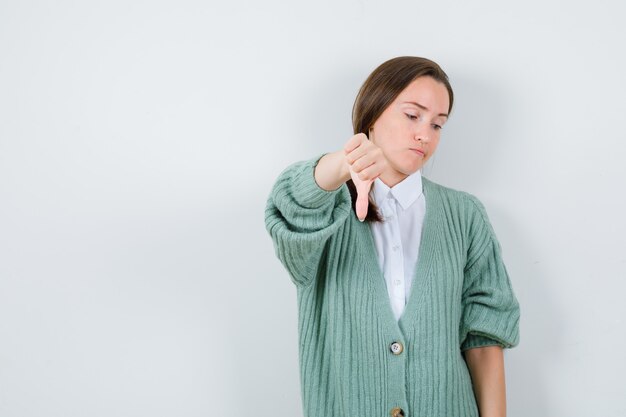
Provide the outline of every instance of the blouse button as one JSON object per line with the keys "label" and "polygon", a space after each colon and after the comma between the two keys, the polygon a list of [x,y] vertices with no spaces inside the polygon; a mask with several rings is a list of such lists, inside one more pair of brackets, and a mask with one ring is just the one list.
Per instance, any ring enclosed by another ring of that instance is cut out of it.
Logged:
{"label": "blouse button", "polygon": [[398,355],[402,353],[403,351],[403,345],[399,342],[395,342],[391,344],[390,348],[393,354]]}
{"label": "blouse button", "polygon": [[404,412],[401,408],[397,407],[396,407],[392,409],[390,413],[392,417],[404,417]]}

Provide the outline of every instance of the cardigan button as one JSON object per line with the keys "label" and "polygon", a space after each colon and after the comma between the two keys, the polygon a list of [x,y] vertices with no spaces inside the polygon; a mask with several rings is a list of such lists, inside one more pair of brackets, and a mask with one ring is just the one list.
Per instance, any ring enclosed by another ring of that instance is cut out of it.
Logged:
{"label": "cardigan button", "polygon": [[392,409],[390,413],[392,417],[403,417],[405,416],[404,412],[401,408],[397,407],[396,407]]}
{"label": "cardigan button", "polygon": [[398,355],[402,353],[403,351],[403,345],[399,342],[395,342],[390,345],[390,349],[393,354]]}

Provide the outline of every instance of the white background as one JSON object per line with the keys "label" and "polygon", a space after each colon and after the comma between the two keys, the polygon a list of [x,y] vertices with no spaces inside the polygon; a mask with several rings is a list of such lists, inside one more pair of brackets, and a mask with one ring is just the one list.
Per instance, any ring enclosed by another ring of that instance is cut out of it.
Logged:
{"label": "white background", "polygon": [[438,183],[475,194],[485,205],[502,246],[504,259],[521,306],[520,346],[505,352],[509,416],[560,417],[625,416],[626,272],[626,175],[624,9],[618,2],[503,2],[333,1],[297,2],[117,1],[0,1],[0,417],[301,415],[295,288],[277,259],[263,221],[265,202],[277,174],[292,162],[341,148],[351,135],[350,111],[358,88],[375,66],[397,55],[417,55],[435,60],[448,73],[455,93],[455,105],[437,151],[422,173]]}

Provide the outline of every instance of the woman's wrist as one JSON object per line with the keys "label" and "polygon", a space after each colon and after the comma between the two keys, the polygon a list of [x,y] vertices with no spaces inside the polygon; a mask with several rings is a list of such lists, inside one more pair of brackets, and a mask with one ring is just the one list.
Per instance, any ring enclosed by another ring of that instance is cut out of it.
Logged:
{"label": "woman's wrist", "polygon": [[318,162],[314,170],[315,180],[319,187],[327,191],[334,191],[340,188],[344,183],[350,179],[349,167],[345,158],[345,154],[343,150],[338,151],[325,154]]}

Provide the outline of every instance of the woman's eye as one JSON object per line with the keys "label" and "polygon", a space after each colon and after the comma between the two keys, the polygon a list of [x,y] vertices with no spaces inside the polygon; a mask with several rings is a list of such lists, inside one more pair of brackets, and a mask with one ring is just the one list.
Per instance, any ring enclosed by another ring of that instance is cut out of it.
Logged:
{"label": "woman's eye", "polygon": [[[406,114],[406,115],[410,120],[414,120],[418,119],[419,116],[414,115],[410,114]],[[442,126],[441,125],[433,124],[433,126],[435,129],[436,130],[441,130],[442,128]]]}

